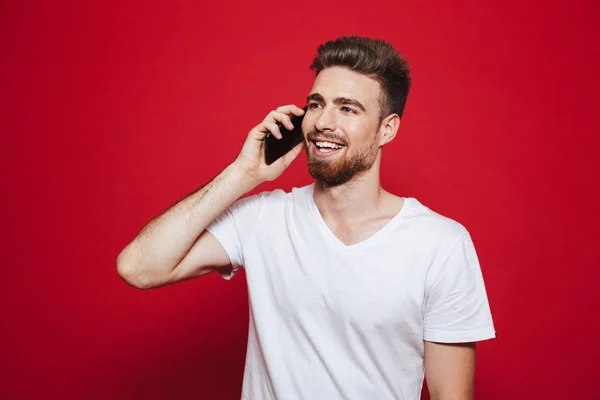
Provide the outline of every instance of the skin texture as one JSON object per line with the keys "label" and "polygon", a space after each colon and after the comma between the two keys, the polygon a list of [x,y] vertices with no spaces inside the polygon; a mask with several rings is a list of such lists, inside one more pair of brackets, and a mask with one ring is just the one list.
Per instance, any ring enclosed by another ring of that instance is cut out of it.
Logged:
{"label": "skin texture", "polygon": [[[269,166],[264,163],[264,139],[268,131],[280,138],[277,121],[292,130],[290,115],[303,115],[305,111],[294,105],[282,106],[268,114],[265,119],[250,131],[238,157],[213,180],[185,198],[146,225],[130,244],[121,252],[117,260],[117,272],[128,284],[141,289],[150,289],[182,281],[207,274],[216,270],[231,268],[228,256],[217,240],[205,229],[213,220],[238,199],[262,183],[277,179],[303,150],[307,151],[309,172],[316,178],[314,200],[324,220],[330,229],[344,244],[349,245],[365,240],[377,232],[399,212],[403,205],[403,199],[384,190],[380,183],[380,166],[383,147],[396,137],[401,119],[394,113],[381,119],[379,103],[381,88],[377,81],[343,67],[330,67],[318,73],[308,98],[308,108],[302,126],[306,141]],[[432,400],[472,399],[475,362],[475,344],[446,344],[425,342],[425,372]],[[341,149],[328,153],[317,150],[317,142],[328,141],[343,145]]]}

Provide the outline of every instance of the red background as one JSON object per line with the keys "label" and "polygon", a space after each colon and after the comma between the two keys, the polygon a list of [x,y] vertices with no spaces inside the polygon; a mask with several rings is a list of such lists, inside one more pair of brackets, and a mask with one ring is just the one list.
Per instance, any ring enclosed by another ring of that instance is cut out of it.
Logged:
{"label": "red background", "polygon": [[[471,231],[479,254],[499,338],[479,345],[476,385],[477,399],[600,399],[598,292],[598,169],[593,160],[598,148],[600,5],[599,1],[510,1],[488,2],[330,2],[238,4],[185,1],[139,2],[33,2],[3,1],[0,6],[1,152],[1,209],[2,276],[0,332],[0,398],[147,399],[182,398],[239,399],[241,387],[248,321],[244,275],[227,282],[214,275],[151,291],[139,291],[126,285],[116,274],[115,257],[145,224],[169,205],[207,181],[234,159],[247,133],[269,110],[286,103],[301,104],[314,80],[308,66],[319,43],[344,34],[362,34],[391,40],[412,64],[414,82],[398,137],[385,149],[382,174],[385,188],[403,196],[413,196],[435,210],[461,222]],[[279,180],[258,189],[289,188],[309,183],[304,154]]]}

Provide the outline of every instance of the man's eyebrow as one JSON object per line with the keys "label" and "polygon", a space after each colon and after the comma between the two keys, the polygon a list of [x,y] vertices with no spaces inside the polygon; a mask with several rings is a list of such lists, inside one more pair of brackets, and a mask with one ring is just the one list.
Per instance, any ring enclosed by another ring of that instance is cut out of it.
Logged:
{"label": "man's eyebrow", "polygon": [[338,97],[333,100],[334,104],[352,105],[360,109],[364,112],[366,112],[366,110],[364,106],[358,101],[357,100],[343,97]]}
{"label": "man's eyebrow", "polygon": [[324,102],[324,98],[318,93],[312,93],[308,96],[307,97],[307,103],[311,101],[311,100],[320,102]]}
{"label": "man's eyebrow", "polygon": [[[350,105],[354,106],[358,108],[364,112],[366,112],[365,107],[357,100],[344,97],[338,97],[333,100],[333,104],[340,105]],[[307,103],[311,101],[324,102],[324,98],[318,93],[311,93],[307,98]]]}

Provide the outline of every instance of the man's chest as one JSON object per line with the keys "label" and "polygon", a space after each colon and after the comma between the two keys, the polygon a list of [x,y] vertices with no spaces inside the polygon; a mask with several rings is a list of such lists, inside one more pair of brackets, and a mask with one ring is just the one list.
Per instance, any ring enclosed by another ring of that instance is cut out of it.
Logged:
{"label": "man's chest", "polygon": [[422,323],[422,309],[425,293],[425,279],[428,260],[407,243],[392,245],[384,243],[369,247],[368,251],[346,251],[330,247],[318,240],[278,240],[277,245],[258,244],[246,249],[246,274],[252,303],[269,308],[271,312],[281,313],[288,318],[295,318],[301,321],[319,319],[334,321],[341,325],[355,326],[367,331],[387,329],[395,330],[402,329],[418,330]]}

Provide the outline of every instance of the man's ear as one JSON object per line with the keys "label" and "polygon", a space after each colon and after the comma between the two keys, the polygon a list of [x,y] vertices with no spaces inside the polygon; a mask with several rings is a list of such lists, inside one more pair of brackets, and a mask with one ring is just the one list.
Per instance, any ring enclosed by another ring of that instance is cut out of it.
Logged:
{"label": "man's ear", "polygon": [[395,137],[398,131],[400,124],[400,117],[394,113],[384,118],[380,125],[379,129],[380,137],[380,141],[379,146],[382,146],[392,141]]}

